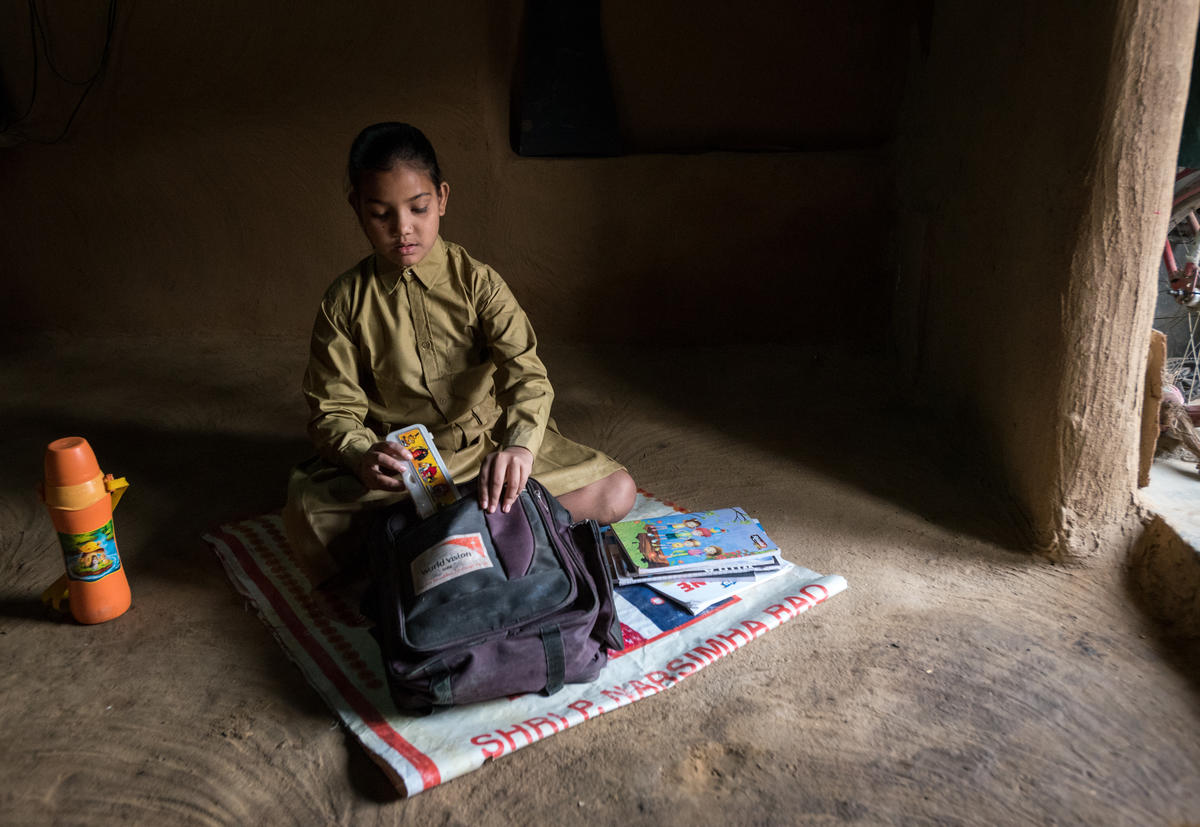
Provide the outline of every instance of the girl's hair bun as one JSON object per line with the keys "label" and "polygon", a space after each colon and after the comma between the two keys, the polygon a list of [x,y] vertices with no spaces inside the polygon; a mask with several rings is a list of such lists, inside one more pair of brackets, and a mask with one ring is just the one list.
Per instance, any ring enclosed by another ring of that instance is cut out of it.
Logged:
{"label": "girl's hair bun", "polygon": [[385,171],[392,169],[397,163],[408,164],[422,169],[428,174],[436,188],[441,189],[442,175],[433,146],[424,134],[417,128],[409,124],[397,122],[381,122],[367,127],[358,134],[351,146],[347,168],[348,185],[351,190],[356,189],[364,170]]}

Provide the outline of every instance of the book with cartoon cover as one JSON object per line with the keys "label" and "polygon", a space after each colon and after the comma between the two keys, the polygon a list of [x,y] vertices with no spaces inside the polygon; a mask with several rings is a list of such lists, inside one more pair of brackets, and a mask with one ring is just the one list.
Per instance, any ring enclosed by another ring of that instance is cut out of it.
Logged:
{"label": "book with cartoon cover", "polygon": [[666,572],[699,572],[716,570],[755,570],[770,566],[778,567],[778,546],[768,537],[761,524],[742,509],[737,507],[670,515],[651,519],[618,522],[611,526],[612,533],[628,561],[634,576],[646,576]]}
{"label": "book with cartoon cover", "polygon": [[774,555],[718,561],[709,564],[701,571],[666,567],[638,570],[632,565],[612,531],[605,531],[603,537],[603,552],[608,560],[613,584],[619,586],[643,584],[648,585],[658,582],[672,582],[688,577],[713,577],[753,581],[756,573],[777,570],[781,564],[781,559]]}

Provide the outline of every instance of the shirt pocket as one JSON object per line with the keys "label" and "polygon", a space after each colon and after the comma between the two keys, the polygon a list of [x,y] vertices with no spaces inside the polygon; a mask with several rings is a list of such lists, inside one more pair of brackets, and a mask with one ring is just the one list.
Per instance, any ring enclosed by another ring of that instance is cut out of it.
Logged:
{"label": "shirt pocket", "polygon": [[[467,326],[443,337],[437,349],[436,367],[431,378],[449,380],[455,388],[457,396],[458,376],[477,374],[480,368],[490,364],[487,346],[479,329]],[[472,385],[478,382],[473,378],[467,383]]]}

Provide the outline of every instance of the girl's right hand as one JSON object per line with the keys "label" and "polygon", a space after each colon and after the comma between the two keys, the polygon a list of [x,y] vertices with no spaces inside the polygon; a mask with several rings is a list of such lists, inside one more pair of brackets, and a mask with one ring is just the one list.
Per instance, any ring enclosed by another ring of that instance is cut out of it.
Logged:
{"label": "girl's right hand", "polygon": [[362,456],[356,474],[365,487],[372,490],[397,491],[406,489],[400,475],[405,466],[404,463],[414,461],[410,451],[397,443],[390,441],[381,441],[371,446]]}

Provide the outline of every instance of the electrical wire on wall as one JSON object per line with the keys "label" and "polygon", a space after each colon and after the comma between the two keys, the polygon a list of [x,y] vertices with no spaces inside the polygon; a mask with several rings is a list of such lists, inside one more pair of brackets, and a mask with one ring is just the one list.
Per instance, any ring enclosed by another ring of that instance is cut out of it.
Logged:
{"label": "electrical wire on wall", "polygon": [[[32,60],[31,83],[27,108],[18,117],[0,126],[0,143],[31,142],[45,144],[52,144],[62,141],[70,129],[81,107],[104,72],[109,58],[117,13],[116,0],[110,0],[107,11],[105,36],[102,53],[95,69],[85,80],[74,80],[66,76],[55,64],[50,53],[46,26],[38,9],[37,0],[28,0],[30,36],[30,48]],[[33,114],[39,91],[39,66],[42,59],[56,78],[67,85],[83,88],[63,127],[55,138],[47,138],[28,134],[17,128]],[[41,44],[39,57],[39,39]]]}

